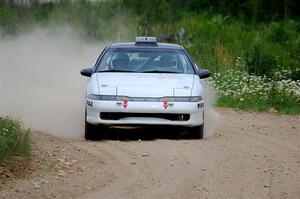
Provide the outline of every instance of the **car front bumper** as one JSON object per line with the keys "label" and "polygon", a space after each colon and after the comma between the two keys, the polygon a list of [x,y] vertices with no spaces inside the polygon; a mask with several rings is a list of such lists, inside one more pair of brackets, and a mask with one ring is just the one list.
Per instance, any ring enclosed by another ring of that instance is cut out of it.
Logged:
{"label": "car front bumper", "polygon": [[[142,102],[128,101],[124,107],[124,102],[120,101],[103,101],[93,100],[87,99],[86,108],[86,121],[92,124],[119,125],[163,125],[186,126],[195,126],[202,125],[203,121],[204,101],[198,102],[169,102],[165,108],[163,102]],[[146,113],[155,114],[189,114],[189,119],[184,121],[180,120],[172,120],[163,118],[155,117],[126,117],[115,120],[105,119],[100,119],[100,112],[111,113],[134,113],[141,114],[139,113],[148,114]]]}

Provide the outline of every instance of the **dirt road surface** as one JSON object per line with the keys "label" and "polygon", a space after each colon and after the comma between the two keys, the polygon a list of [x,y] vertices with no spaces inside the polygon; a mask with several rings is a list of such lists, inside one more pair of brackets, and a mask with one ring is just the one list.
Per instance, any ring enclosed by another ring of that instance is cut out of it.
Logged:
{"label": "dirt road surface", "polygon": [[121,198],[176,198],[180,199],[205,198],[300,198],[300,116],[285,116],[268,113],[257,113],[239,112],[228,109],[217,109],[221,116],[222,123],[212,137],[202,140],[191,140],[180,132],[175,132],[170,129],[155,129],[115,130],[107,135],[108,139],[92,142],[91,141],[63,139],[37,132],[33,134],[35,156],[34,161],[42,165],[37,169],[33,169],[26,177],[18,178],[8,182],[1,187],[0,198],[110,198],[114,199]]}

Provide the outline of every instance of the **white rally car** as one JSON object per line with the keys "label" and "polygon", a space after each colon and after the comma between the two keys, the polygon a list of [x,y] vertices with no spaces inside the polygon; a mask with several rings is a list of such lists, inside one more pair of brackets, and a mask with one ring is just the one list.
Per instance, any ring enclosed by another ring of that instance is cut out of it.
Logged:
{"label": "white rally car", "polygon": [[141,125],[167,125],[188,127],[189,131],[194,138],[200,139],[203,137],[204,115],[204,90],[201,79],[211,76],[208,70],[199,70],[182,46],[174,44],[161,43],[157,43],[155,37],[137,37],[136,42],[126,43],[117,43],[108,45],[102,52],[92,68],[82,69],[81,74],[90,78],[87,85],[86,96],[85,139],[94,139],[96,135],[101,135],[107,126],[115,126],[126,125],[130,126]]}

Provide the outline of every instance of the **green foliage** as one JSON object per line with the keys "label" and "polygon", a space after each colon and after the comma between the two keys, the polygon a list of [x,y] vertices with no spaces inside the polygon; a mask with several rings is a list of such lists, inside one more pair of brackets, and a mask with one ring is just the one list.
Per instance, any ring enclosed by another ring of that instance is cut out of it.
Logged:
{"label": "green foliage", "polygon": [[263,46],[258,44],[259,45],[256,45],[249,51],[246,59],[247,61],[247,71],[251,74],[260,75],[266,75],[270,76],[272,75],[272,71],[277,67],[277,61],[275,56],[267,51],[265,49]]}
{"label": "green foliage", "polygon": [[0,117],[0,162],[4,161],[5,159],[11,155],[18,155],[25,156],[29,155],[30,151],[30,132],[29,130],[25,130],[21,128],[21,122],[17,120],[14,120],[7,118]]}
{"label": "green foliage", "polygon": [[[296,68],[300,68],[300,39],[299,28],[300,22],[291,20],[286,22],[279,22],[252,24],[246,23],[242,21],[238,21],[228,16],[203,14],[191,14],[187,13],[182,19],[173,23],[170,35],[173,35],[173,42],[180,43],[187,49],[199,66],[207,68],[214,72],[221,72],[232,68],[241,70],[258,75],[266,75],[272,78],[274,71],[277,70],[288,69],[293,71],[290,77],[294,80],[300,79],[299,73]],[[153,35],[159,36],[163,32],[167,32],[165,24],[157,24],[149,31]],[[184,29],[184,33],[183,37],[179,37],[179,33],[180,29]],[[237,59],[244,64],[236,64]]]}
{"label": "green foliage", "polygon": [[164,17],[166,12],[170,12],[174,13],[171,15],[173,19],[181,17],[181,13],[185,12],[198,13],[209,12],[209,14],[219,14],[236,18],[241,18],[249,22],[266,22],[274,20],[283,20],[289,18],[295,18],[299,17],[299,0],[285,0],[287,1],[279,0],[267,0],[263,1],[255,0],[245,0],[241,1],[223,0],[188,0],[190,1],[182,0],[149,0],[141,2],[140,0],[124,0],[125,5],[130,9],[136,13],[140,15],[146,15],[146,18],[156,20]]}
{"label": "green foliage", "polygon": [[0,5],[0,27],[4,27],[7,32],[14,32],[14,24],[16,20],[16,11],[15,9],[11,7],[6,5],[2,5],[1,7]]}

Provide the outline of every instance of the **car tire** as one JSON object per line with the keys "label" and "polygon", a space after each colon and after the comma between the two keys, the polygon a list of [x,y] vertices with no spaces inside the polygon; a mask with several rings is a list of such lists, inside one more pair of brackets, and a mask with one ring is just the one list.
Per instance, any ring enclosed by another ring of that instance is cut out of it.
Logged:
{"label": "car tire", "polygon": [[95,140],[96,138],[96,126],[89,123],[85,120],[85,139],[88,140]]}
{"label": "car tire", "polygon": [[201,139],[203,138],[204,124],[201,124],[203,125],[192,127],[190,128],[190,132],[191,138],[196,139]]}

